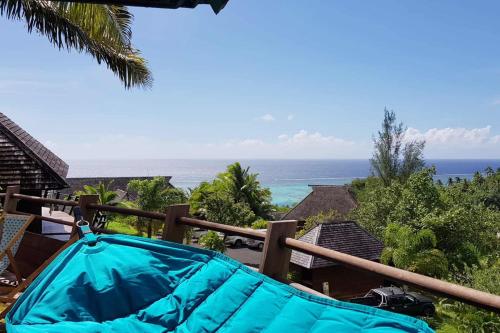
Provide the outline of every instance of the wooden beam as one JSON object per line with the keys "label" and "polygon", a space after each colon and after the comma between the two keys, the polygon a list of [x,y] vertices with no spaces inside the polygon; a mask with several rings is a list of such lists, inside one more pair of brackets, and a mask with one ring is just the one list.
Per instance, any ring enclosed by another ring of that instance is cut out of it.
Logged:
{"label": "wooden beam", "polygon": [[16,186],[9,186],[7,187],[5,199],[3,208],[5,213],[9,213],[17,211],[17,207],[18,199],[14,198],[14,194],[19,194],[20,190],[20,186],[18,185],[14,185]]}
{"label": "wooden beam", "polygon": [[163,232],[162,239],[165,240],[182,244],[184,239],[185,231],[185,225],[177,222],[178,219],[182,217],[187,217],[189,214],[189,210],[190,206],[185,204],[179,205],[174,205],[167,207],[165,214],[166,214]]}
{"label": "wooden beam", "polygon": [[287,278],[291,254],[291,250],[284,246],[285,239],[288,237],[294,237],[296,232],[297,224],[297,220],[290,220],[286,221],[269,221],[268,223],[266,237],[264,244],[263,252],[259,269],[260,272],[273,278],[283,280]]}

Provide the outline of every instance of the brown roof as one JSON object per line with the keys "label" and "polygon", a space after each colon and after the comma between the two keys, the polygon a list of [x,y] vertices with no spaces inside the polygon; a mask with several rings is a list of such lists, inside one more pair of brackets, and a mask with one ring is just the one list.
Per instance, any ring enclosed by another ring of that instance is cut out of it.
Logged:
{"label": "brown roof", "polygon": [[[323,223],[316,226],[299,239],[305,242],[323,247],[369,260],[379,260],[384,245],[377,239],[362,228],[354,221],[336,221],[329,223]],[[291,262],[299,266],[310,269],[332,266],[336,263],[296,251],[292,251]]]}
{"label": "brown roof", "polygon": [[0,186],[17,185],[21,185],[21,189],[58,189],[67,187],[65,179],[69,168],[67,164],[6,116],[0,112]]}
{"label": "brown roof", "polygon": [[343,215],[345,215],[358,206],[357,203],[348,186],[328,185],[311,185],[312,189],[312,192],[286,214],[283,217],[284,220],[295,220],[302,221],[311,216],[317,215],[320,213],[326,213],[333,210]]}

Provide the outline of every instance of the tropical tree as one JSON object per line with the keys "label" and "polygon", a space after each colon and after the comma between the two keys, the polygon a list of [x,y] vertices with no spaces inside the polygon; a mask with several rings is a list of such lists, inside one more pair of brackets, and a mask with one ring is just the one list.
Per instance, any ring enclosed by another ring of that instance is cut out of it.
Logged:
{"label": "tropical tree", "polygon": [[396,116],[394,112],[386,109],[384,111],[384,119],[382,125],[382,130],[378,132],[378,136],[374,141],[375,151],[370,161],[372,169],[374,175],[381,178],[385,185],[389,185],[393,180],[398,179],[402,182],[405,182],[411,174],[422,169],[425,165],[423,157],[424,141],[414,141],[408,142],[403,145],[405,130],[403,123],[396,123]]}
{"label": "tropical tree", "polygon": [[[137,193],[137,198],[136,203],[139,208],[146,211],[158,212],[164,209],[169,205],[175,204],[186,203],[188,199],[182,190],[173,188],[171,186],[165,177],[155,177],[151,180],[145,179],[146,180],[135,179],[130,181],[128,185],[128,189]],[[153,233],[157,233],[164,224],[160,221],[152,221],[142,218],[138,218],[137,223],[137,229],[142,230],[147,226],[148,237],[151,237]]]}
{"label": "tropical tree", "polygon": [[110,190],[110,187],[113,182],[112,180],[106,184],[100,181],[97,186],[84,185],[82,191],[77,191],[76,195],[98,195],[100,204],[108,204],[113,203],[116,199],[118,195],[115,191]]}
{"label": "tropical tree", "polygon": [[257,218],[268,219],[272,210],[270,190],[261,186],[257,178],[259,174],[251,174],[248,168],[244,169],[238,162],[228,166],[225,172],[221,173],[211,182],[203,182],[197,187],[191,190],[189,202],[191,206],[191,212],[195,215],[221,223],[244,226],[250,226]]}
{"label": "tropical tree", "polygon": [[448,263],[445,256],[440,250],[436,249],[437,242],[436,237],[432,231],[428,229],[424,229],[417,231],[408,226],[404,226],[396,224],[390,224],[386,227],[384,241],[385,247],[381,256],[381,261],[386,264],[392,264],[399,268],[405,269],[419,273],[437,277],[444,277],[448,270]]}
{"label": "tropical tree", "polygon": [[84,52],[96,59],[98,63],[104,62],[107,66],[123,83],[126,88],[134,86],[146,87],[151,85],[152,81],[151,74],[147,67],[146,62],[141,56],[139,51],[132,46],[131,39],[132,35],[131,26],[133,16],[126,7],[118,5],[108,5],[37,0],[0,0],[0,14],[9,19],[24,21],[29,33],[36,32],[41,35],[46,36],[49,42],[59,49],[75,50],[80,53]]}
{"label": "tropical tree", "polygon": [[256,216],[247,204],[242,202],[233,203],[232,199],[223,193],[215,193],[208,198],[205,202],[204,212],[206,219],[219,223],[230,225],[245,227],[250,226],[257,218]]}
{"label": "tropical tree", "polygon": [[269,189],[261,187],[259,181],[257,180],[258,174],[253,174],[249,172],[249,167],[243,168],[239,162],[229,165],[225,173],[219,175],[218,177],[223,183],[228,195],[232,197],[235,203],[240,202],[246,202],[257,217],[268,218],[272,208],[271,202],[271,194]]}

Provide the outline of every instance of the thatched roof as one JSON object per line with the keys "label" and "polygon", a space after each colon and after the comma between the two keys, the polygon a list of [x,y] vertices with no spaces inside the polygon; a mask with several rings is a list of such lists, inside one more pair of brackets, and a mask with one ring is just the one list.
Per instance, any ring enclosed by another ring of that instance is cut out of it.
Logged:
{"label": "thatched roof", "polygon": [[[379,260],[384,245],[377,239],[362,228],[354,221],[335,221],[330,223],[323,223],[316,226],[299,239],[305,242],[323,247],[369,260]],[[291,262],[299,266],[310,269],[333,266],[336,263],[296,251],[292,251]]]}
{"label": "thatched roof", "polygon": [[15,123],[4,114],[0,112],[0,186],[3,188],[10,185],[20,185],[22,189],[28,190],[49,189],[60,189],[68,186],[65,180],[69,168],[66,163]]}
{"label": "thatched roof", "polygon": [[326,185],[311,185],[313,191],[281,218],[285,220],[294,220],[303,221],[309,217],[334,210],[340,214],[345,215],[358,206],[357,203],[348,186]]}
{"label": "thatched roof", "polygon": [[194,8],[198,5],[203,4],[207,4],[211,6],[213,10],[216,14],[220,12],[225,6],[229,0],[69,0],[75,2],[92,3],[113,4],[117,4],[129,6],[144,7],[167,8],[167,9],[190,8]]}

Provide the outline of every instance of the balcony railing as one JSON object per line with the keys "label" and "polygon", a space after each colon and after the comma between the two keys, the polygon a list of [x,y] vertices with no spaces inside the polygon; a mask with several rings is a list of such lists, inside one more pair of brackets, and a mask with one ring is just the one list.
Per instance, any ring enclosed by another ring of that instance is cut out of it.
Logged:
{"label": "balcony railing", "polygon": [[[407,271],[364,259],[297,240],[294,237],[296,229],[297,221],[269,221],[266,233],[258,231],[201,220],[189,217],[189,205],[179,205],[169,206],[164,213],[146,211],[98,204],[98,197],[94,195],[84,195],[80,197],[78,202],[37,197],[19,194],[19,187],[13,186],[8,188],[4,196],[4,212],[26,214],[17,210],[17,201],[22,200],[43,204],[51,204],[69,206],[80,206],[84,220],[92,221],[97,212],[111,212],[163,221],[164,225],[162,239],[173,242],[182,243],[185,235],[186,227],[195,227],[265,241],[261,261],[259,267],[260,272],[280,281],[286,281],[291,253],[292,250],[298,251],[318,257],[364,272],[370,273],[388,280],[404,284],[481,308],[500,313],[500,296],[487,293],[437,279]],[[43,220],[70,226],[74,223],[43,216],[34,216],[39,220]],[[297,288],[317,294],[319,293],[304,286],[293,284]],[[98,233],[113,233],[105,229],[93,229]]]}

